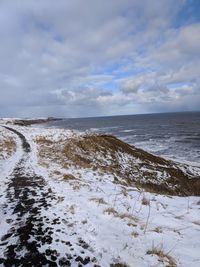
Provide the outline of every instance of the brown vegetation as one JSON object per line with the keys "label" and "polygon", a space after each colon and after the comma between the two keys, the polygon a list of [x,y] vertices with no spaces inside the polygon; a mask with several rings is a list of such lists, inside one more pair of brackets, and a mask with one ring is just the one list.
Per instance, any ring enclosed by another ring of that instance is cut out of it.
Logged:
{"label": "brown vegetation", "polygon": [[143,150],[127,144],[113,136],[107,135],[101,135],[87,134],[80,137],[75,136],[59,142],[60,143],[54,143],[49,139],[42,137],[38,138],[37,141],[40,147],[39,149],[41,158],[52,158],[54,162],[61,164],[66,168],[73,165],[77,168],[88,168],[103,174],[103,173],[112,174],[114,178],[114,183],[119,183],[125,186],[134,186],[141,187],[149,191],[163,194],[178,195],[184,196],[189,195],[200,195],[200,179],[187,170],[187,165],[184,172],[180,169],[178,164],[173,162],[151,154]]}
{"label": "brown vegetation", "polygon": [[170,253],[165,253],[162,248],[153,247],[153,248],[147,251],[147,254],[150,255],[155,255],[159,257],[159,261],[162,262],[167,261],[168,263],[168,265],[166,266],[171,267],[175,267],[177,266],[176,262],[173,258],[173,257],[168,254]]}
{"label": "brown vegetation", "polygon": [[5,159],[11,156],[12,156],[12,155],[16,150],[16,146],[15,139],[12,137],[8,136],[0,140],[0,159]]}
{"label": "brown vegetation", "polygon": [[137,218],[134,216],[128,213],[120,213],[117,211],[112,207],[108,208],[104,210],[104,214],[112,215],[117,218],[119,218],[123,220],[130,220],[128,221],[138,222],[138,218]]}
{"label": "brown vegetation", "polygon": [[107,202],[102,198],[91,198],[90,201],[94,201],[95,202],[99,205],[102,204],[103,205],[107,205]]}

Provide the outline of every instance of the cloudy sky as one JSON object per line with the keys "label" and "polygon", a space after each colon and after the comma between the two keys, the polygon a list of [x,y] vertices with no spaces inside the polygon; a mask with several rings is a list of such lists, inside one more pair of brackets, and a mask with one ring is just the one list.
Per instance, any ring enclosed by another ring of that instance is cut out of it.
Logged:
{"label": "cloudy sky", "polygon": [[38,116],[54,116],[71,117],[145,113],[159,112],[200,110],[200,0],[69,0],[0,0],[0,117],[21,116],[25,117]]}

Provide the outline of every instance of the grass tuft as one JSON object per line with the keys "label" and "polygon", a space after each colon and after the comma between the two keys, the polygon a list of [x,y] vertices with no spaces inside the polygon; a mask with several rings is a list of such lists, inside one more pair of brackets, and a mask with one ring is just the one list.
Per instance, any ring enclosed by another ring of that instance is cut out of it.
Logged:
{"label": "grass tuft", "polygon": [[71,174],[64,174],[63,177],[63,179],[67,181],[76,180],[76,177]]}
{"label": "grass tuft", "polygon": [[162,233],[162,229],[159,227],[157,227],[153,230],[158,233]]}
{"label": "grass tuft", "polygon": [[102,204],[107,205],[107,204],[106,200],[105,202],[103,198],[90,198],[90,201],[94,201],[95,202],[99,205]]}
{"label": "grass tuft", "polygon": [[158,256],[159,260],[159,261],[163,263],[167,261],[168,263],[167,267],[177,267],[177,265],[175,260],[171,255],[170,257],[169,253],[165,253],[162,248],[162,246],[160,247],[154,247],[153,245],[152,249],[149,250],[145,253],[148,255],[154,255]]}
{"label": "grass tuft", "polygon": [[142,200],[142,205],[146,205],[149,206],[150,204],[150,200],[149,200],[145,197],[143,197]]}

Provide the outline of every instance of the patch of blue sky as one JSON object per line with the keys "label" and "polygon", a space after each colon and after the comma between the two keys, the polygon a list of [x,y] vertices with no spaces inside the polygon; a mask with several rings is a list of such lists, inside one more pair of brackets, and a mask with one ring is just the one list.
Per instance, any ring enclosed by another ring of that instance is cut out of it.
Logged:
{"label": "patch of blue sky", "polygon": [[91,75],[112,75],[114,79],[118,80],[119,79],[136,76],[146,73],[154,71],[153,69],[140,66],[134,66],[133,62],[130,62],[126,64],[122,63],[113,64],[111,65],[99,68],[92,72]]}
{"label": "patch of blue sky", "polygon": [[173,22],[173,26],[178,28],[184,25],[194,23],[200,22],[200,1],[198,0],[185,0],[185,2],[181,9],[179,11],[176,17]]}
{"label": "patch of blue sky", "polygon": [[113,79],[109,81],[92,81],[85,84],[86,88],[89,87],[93,87],[107,90],[111,92],[114,92],[118,90],[118,84],[116,80],[114,79]]}
{"label": "patch of blue sky", "polygon": [[46,32],[50,32],[51,30],[51,25],[50,27],[49,23],[39,20],[34,20],[34,25],[39,29]]}
{"label": "patch of blue sky", "polygon": [[185,87],[191,86],[194,84],[191,82],[179,82],[175,83],[171,83],[166,86],[170,89],[184,88]]}
{"label": "patch of blue sky", "polygon": [[117,69],[118,70],[121,69],[122,65],[122,63],[118,62],[116,62],[112,64],[103,65],[105,66],[101,67],[103,66],[97,67],[92,71],[91,75],[99,75],[97,74],[103,75],[101,74],[106,75],[111,75],[115,73]]}
{"label": "patch of blue sky", "polygon": [[53,37],[55,41],[57,41],[59,43],[63,43],[64,42],[64,38],[60,35],[56,34],[58,35],[56,35]]}
{"label": "patch of blue sky", "polygon": [[108,90],[111,92],[115,92],[119,90],[119,87],[117,83],[115,82],[106,82],[105,84],[104,82],[103,89]]}

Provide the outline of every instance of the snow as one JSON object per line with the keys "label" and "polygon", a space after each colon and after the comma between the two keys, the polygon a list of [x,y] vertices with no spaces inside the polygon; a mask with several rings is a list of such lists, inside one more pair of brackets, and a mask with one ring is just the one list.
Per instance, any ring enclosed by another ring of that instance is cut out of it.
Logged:
{"label": "snow", "polygon": [[[113,263],[123,263],[129,266],[153,266],[165,266],[169,263],[166,257],[162,259],[155,255],[150,255],[146,252],[154,247],[161,248],[168,255],[172,256],[176,262],[177,266],[188,267],[192,266],[196,267],[200,266],[200,256],[199,252],[200,246],[200,210],[199,197],[180,197],[160,195],[147,192],[143,190],[114,183],[114,176],[111,174],[100,173],[90,169],[76,168],[72,166],[67,169],[60,164],[51,161],[51,157],[46,159],[49,163],[49,167],[47,168],[40,164],[40,159],[38,153],[38,146],[36,142],[37,138],[45,137],[54,142],[61,142],[68,138],[75,137],[80,138],[84,133],[71,131],[69,130],[11,126],[23,133],[30,144],[32,149],[31,155],[28,164],[30,164],[36,173],[43,176],[48,184],[59,199],[48,211],[43,210],[43,215],[52,218],[58,217],[62,219],[61,225],[55,225],[53,242],[50,249],[58,249],[61,254],[65,252],[65,246],[55,241],[58,239],[65,241],[67,236],[67,241],[76,244],[78,239],[85,238],[89,247],[87,256],[95,257],[100,265],[106,267]],[[1,172],[0,179],[1,192],[0,205],[3,206],[5,200],[4,196],[6,188],[5,183],[14,165],[21,156],[21,148],[19,140],[17,138],[17,152],[9,158],[0,161]],[[0,214],[1,235],[6,232],[7,226],[6,219]],[[118,154],[123,168],[127,168],[126,164],[128,155],[122,154]],[[62,179],[67,174],[73,175],[76,179]],[[81,252],[80,246],[76,246],[74,253]],[[41,248],[42,252],[47,249],[46,245]],[[61,228],[62,232],[56,232]],[[1,132],[6,131],[1,128]]]}
{"label": "snow", "polygon": [[[21,144],[20,140],[16,139],[15,135],[4,128],[0,126],[0,133],[1,131],[0,139],[0,143],[2,143],[8,138],[12,138],[14,139],[16,143],[18,148],[17,151],[13,152],[11,155],[6,152],[8,151],[4,149],[2,152],[2,157],[0,157],[0,236],[2,236],[6,234],[9,228],[9,220],[11,216],[14,222],[16,216],[13,216],[10,210],[7,210],[6,215],[3,208],[7,206],[7,202],[6,195],[7,184],[9,180],[9,175],[11,174],[14,167],[21,157],[22,153]],[[2,251],[0,251],[0,258],[2,255]]]}

